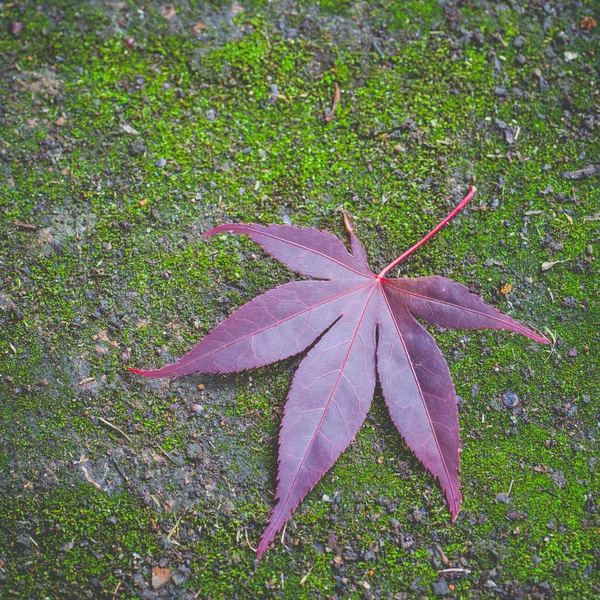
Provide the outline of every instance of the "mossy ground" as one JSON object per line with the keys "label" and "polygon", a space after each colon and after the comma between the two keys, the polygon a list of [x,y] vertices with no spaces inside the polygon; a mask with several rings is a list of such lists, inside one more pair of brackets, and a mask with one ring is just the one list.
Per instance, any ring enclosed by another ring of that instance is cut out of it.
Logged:
{"label": "mossy ground", "polygon": [[[0,193],[0,482],[0,596],[8,598],[152,598],[151,567],[170,567],[172,579],[155,594],[161,597],[370,597],[543,598],[593,598],[600,594],[598,439],[599,211],[598,175],[573,181],[562,174],[599,163],[597,52],[600,15],[595,2],[568,3],[306,2],[175,3],[174,12],[164,4],[58,1],[5,3],[0,9],[1,31],[21,20],[21,34],[1,36]],[[277,427],[296,359],[232,377],[190,377],[173,382],[142,381],[123,367],[165,364],[182,353],[232,310],[261,292],[293,277],[246,240],[227,236],[201,242],[200,234],[214,224],[231,221],[289,222],[326,228],[345,239],[340,210],[349,210],[374,268],[382,267],[434,225],[474,182],[479,190],[473,206],[403,266],[404,275],[444,274],[470,286],[489,302],[555,339],[551,351],[505,333],[435,331],[461,397],[463,511],[452,526],[439,488],[412,457],[391,426],[379,394],[358,439],[301,505],[284,536],[257,566],[252,550],[267,520],[275,484]],[[336,81],[343,92],[333,120],[326,122]],[[499,398],[508,389],[519,395],[520,405],[509,411]],[[542,272],[546,261],[561,261]]]}

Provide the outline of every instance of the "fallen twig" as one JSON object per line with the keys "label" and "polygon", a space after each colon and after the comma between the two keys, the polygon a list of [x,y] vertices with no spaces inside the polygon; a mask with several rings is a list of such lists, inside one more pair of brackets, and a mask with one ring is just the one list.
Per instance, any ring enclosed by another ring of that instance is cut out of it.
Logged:
{"label": "fallen twig", "polygon": [[247,532],[247,528],[244,528],[245,536],[246,541],[249,547],[252,551],[257,552],[257,549],[252,546],[249,540]]}
{"label": "fallen twig", "polygon": [[103,491],[103,489],[100,484],[99,484],[94,480],[93,480],[89,474],[89,473],[84,465],[82,465],[81,468],[87,481],[89,482],[100,491]]}
{"label": "fallen twig", "polygon": [[438,573],[459,573],[470,574],[472,571],[468,569],[460,568],[449,568],[438,571]]}
{"label": "fallen twig", "polygon": [[177,466],[181,466],[172,458],[168,452],[163,449],[160,445],[156,444],[154,444],[157,449],[167,457],[167,459]]}
{"label": "fallen twig", "polygon": [[111,423],[105,419],[101,417],[96,417],[97,419],[106,425],[120,433],[120,434],[132,444],[133,444],[133,440],[124,432],[117,426]]}
{"label": "fallen twig", "polygon": [[126,483],[130,480],[129,479],[125,473],[122,470],[120,466],[114,457],[110,457],[113,462],[118,472],[124,480]]}
{"label": "fallen twig", "polygon": [[38,229],[38,227],[34,225],[17,221],[14,221],[13,224],[15,228],[28,231],[34,231]]}
{"label": "fallen twig", "polygon": [[175,533],[176,529],[178,534],[179,526],[179,525],[186,513],[186,511],[184,511],[181,516],[177,519],[175,523],[169,532],[167,536],[167,540],[170,541],[174,541],[171,539],[172,535]]}

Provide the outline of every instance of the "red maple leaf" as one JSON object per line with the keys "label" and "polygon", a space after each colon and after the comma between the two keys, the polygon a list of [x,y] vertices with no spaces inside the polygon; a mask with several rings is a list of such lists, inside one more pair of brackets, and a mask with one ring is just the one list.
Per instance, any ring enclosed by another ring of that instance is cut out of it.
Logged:
{"label": "red maple leaf", "polygon": [[460,444],[456,396],[449,369],[433,338],[414,317],[436,326],[461,329],[507,329],[544,344],[550,341],[488,305],[461,284],[439,276],[395,279],[385,275],[437,232],[469,202],[476,191],[472,186],[463,201],[429,234],[376,275],[369,268],[364,250],[346,219],[351,241],[351,254],[336,236],[313,228],[276,225],[237,224],[221,225],[207,232],[204,237],[227,231],[245,234],[290,269],[318,280],[293,281],[269,291],[238,309],[175,363],[156,370],[130,370],[144,376],[157,378],[197,373],[226,373],[259,367],[300,353],[318,340],[298,366],[287,400],[280,433],[277,502],[257,550],[260,558],[296,507],[351,442],[364,421],[371,403],[377,375],[393,422],[416,457],[437,478],[446,496],[453,521],[460,510],[459,451]]}

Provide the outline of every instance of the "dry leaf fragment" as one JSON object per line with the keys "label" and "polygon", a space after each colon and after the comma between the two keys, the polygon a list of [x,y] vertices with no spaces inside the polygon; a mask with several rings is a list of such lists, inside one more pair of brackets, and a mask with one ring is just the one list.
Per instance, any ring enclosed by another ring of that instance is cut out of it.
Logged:
{"label": "dry leaf fragment", "polygon": [[164,4],[160,9],[160,15],[167,20],[170,20],[175,16],[176,12],[174,6],[171,4]]}
{"label": "dry leaf fragment", "polygon": [[203,23],[201,22],[197,22],[192,28],[194,32],[198,34],[202,32],[206,27],[207,26]]}
{"label": "dry leaf fragment", "polygon": [[335,85],[335,90],[334,97],[331,109],[325,116],[325,121],[329,122],[333,120],[336,108],[339,103],[341,96],[340,88],[336,82]]}
{"label": "dry leaf fragment", "polygon": [[24,26],[22,22],[13,22],[8,26],[9,31],[13,36],[18,37]]}
{"label": "dry leaf fragment", "polygon": [[121,124],[121,131],[128,134],[133,135],[140,135],[140,132],[135,129],[131,126],[127,124]]}
{"label": "dry leaf fragment", "polygon": [[597,26],[597,22],[594,18],[589,16],[584,16],[580,24],[581,29],[588,31]]}
{"label": "dry leaf fragment", "polygon": [[169,579],[171,575],[171,569],[156,567],[152,567],[152,586],[154,590],[158,590],[166,584]]}
{"label": "dry leaf fragment", "polygon": [[235,0],[234,1],[231,8],[231,14],[232,18],[234,18],[239,14],[243,13],[245,9]]}
{"label": "dry leaf fragment", "polygon": [[547,261],[542,263],[541,268],[542,271],[546,271],[550,269],[557,264],[561,263],[566,261]]}

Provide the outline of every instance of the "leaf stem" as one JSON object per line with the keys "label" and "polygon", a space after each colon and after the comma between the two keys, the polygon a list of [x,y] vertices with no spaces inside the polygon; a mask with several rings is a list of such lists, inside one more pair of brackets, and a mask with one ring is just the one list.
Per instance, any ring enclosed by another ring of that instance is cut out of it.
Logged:
{"label": "leaf stem", "polygon": [[474,186],[470,186],[467,194],[460,203],[448,214],[444,220],[440,222],[437,226],[419,241],[382,270],[377,277],[382,278],[392,269],[416,250],[425,243],[432,237],[461,211],[472,198],[476,192],[476,188]]}

